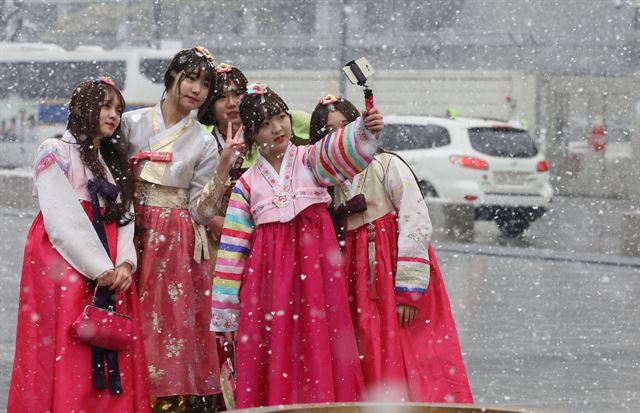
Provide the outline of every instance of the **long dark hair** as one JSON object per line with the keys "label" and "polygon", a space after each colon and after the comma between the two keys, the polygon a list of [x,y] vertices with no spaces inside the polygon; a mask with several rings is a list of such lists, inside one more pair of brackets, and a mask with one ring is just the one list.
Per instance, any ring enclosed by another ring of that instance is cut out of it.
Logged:
{"label": "long dark hair", "polygon": [[338,111],[344,115],[348,123],[350,123],[356,120],[360,115],[358,109],[349,101],[339,96],[325,96],[316,106],[311,116],[310,125],[310,143],[315,143],[326,136],[328,132],[327,125],[327,121],[329,113],[334,111]]}
{"label": "long dark hair", "polygon": [[204,75],[204,79],[210,83],[209,92],[202,107],[207,107],[210,105],[216,85],[216,80],[213,57],[206,48],[199,46],[188,49],[184,49],[177,53],[172,60],[166,70],[164,75],[165,95],[173,87],[176,81],[178,90],[182,81],[192,75],[199,76],[202,72]]}
{"label": "long dark hair", "polygon": [[[67,128],[76,139],[79,149],[81,160],[94,176],[106,179],[106,172],[100,162],[93,146],[93,138],[100,134],[99,116],[105,99],[113,99],[117,97],[121,103],[121,108],[123,112],[126,103],[120,91],[112,82],[103,80],[85,80],[76,86],[70,101]],[[101,139],[99,150],[114,179],[121,189],[120,201],[112,201],[104,199],[106,208],[105,217],[105,222],[118,222],[121,226],[133,221],[133,216],[130,212],[130,207],[133,201],[134,183],[127,162],[127,152],[123,140],[119,121],[118,125],[112,136]]]}
{"label": "long dark hair", "polygon": [[286,113],[292,121],[290,112],[288,106],[281,97],[267,86],[259,83],[256,83],[248,86],[247,94],[243,98],[240,105],[240,114],[244,127],[244,138],[247,145],[251,150],[255,141],[254,135],[257,134],[263,122],[281,113]]}
{"label": "long dark hair", "polygon": [[223,63],[216,66],[216,77],[215,86],[212,86],[213,94],[209,104],[203,104],[198,111],[198,121],[206,125],[214,125],[218,126],[215,116],[215,102],[222,97],[226,89],[234,85],[238,93],[244,94],[247,90],[248,81],[244,74],[236,67]]}

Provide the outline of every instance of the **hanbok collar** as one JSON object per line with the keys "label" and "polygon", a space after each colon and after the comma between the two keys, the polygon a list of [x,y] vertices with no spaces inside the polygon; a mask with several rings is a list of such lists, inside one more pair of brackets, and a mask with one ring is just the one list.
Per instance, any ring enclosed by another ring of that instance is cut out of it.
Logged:
{"label": "hanbok collar", "polygon": [[264,157],[261,153],[258,154],[257,167],[261,173],[271,186],[279,185],[279,186],[284,187],[288,190],[290,187],[290,183],[292,176],[293,165],[294,165],[293,159],[295,156],[296,148],[290,141],[283,155],[282,163],[279,172],[276,172],[272,165]]}
{"label": "hanbok collar", "polygon": [[290,142],[284,154],[279,173],[277,173],[271,164],[260,154],[259,154],[256,166],[268,183],[272,188],[274,193],[272,203],[279,208],[285,208],[291,203],[293,196],[291,192],[292,186],[293,171],[295,163],[295,156],[298,149]]}
{"label": "hanbok collar", "polygon": [[190,128],[193,123],[193,118],[190,113],[174,125],[167,129],[161,111],[161,102],[156,105],[152,111],[152,127],[154,134],[153,136],[149,137],[149,146],[152,151],[157,151],[170,144],[181,136]]}
{"label": "hanbok collar", "polygon": [[[79,151],[79,143],[77,138],[68,130],[66,130],[63,135],[61,139],[61,141],[65,142],[70,144]],[[98,148],[98,157],[99,161],[103,163],[105,167],[106,165],[102,156],[100,148]]]}
{"label": "hanbok collar", "polygon": [[[67,129],[62,136],[61,141],[69,144],[77,153],[76,156],[79,162],[82,162],[79,151],[80,151],[79,146],[78,139]],[[98,150],[98,161],[102,166],[106,174],[107,180],[111,183],[115,182],[112,176],[111,172],[106,163],[103,157],[100,148]],[[88,167],[84,166],[83,171],[87,179],[93,179],[93,174]]]}
{"label": "hanbok collar", "polygon": [[217,126],[213,129],[212,133],[216,140],[217,141],[219,150],[223,149],[226,143],[226,139],[225,137]]}
{"label": "hanbok collar", "polygon": [[363,171],[354,176],[352,180],[346,180],[340,184],[341,189],[347,198],[350,199],[357,195],[361,193],[369,166]]}
{"label": "hanbok collar", "polygon": [[[178,122],[169,128],[167,129],[162,113],[161,108],[161,102],[156,105],[152,114],[152,127],[155,134],[158,135],[166,133],[172,133],[179,130],[183,128],[188,124],[190,125],[193,121],[191,113],[188,114]],[[155,142],[151,142],[152,144]]]}

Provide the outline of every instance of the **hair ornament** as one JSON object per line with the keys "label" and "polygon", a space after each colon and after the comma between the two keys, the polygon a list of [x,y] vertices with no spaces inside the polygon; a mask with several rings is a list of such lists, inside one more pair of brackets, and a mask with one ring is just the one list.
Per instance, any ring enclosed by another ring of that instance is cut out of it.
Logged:
{"label": "hair ornament", "polygon": [[343,100],[342,99],[341,97],[337,95],[327,95],[318,102],[324,106],[326,106]]}
{"label": "hair ornament", "polygon": [[233,67],[234,66],[224,63],[219,63],[215,68],[217,74],[226,73],[228,73],[232,71]]}
{"label": "hair ornament", "polygon": [[256,95],[263,95],[268,92],[270,91],[270,89],[267,85],[260,82],[256,82],[247,86],[247,95],[251,96]]}
{"label": "hair ornament", "polygon": [[98,81],[111,86],[116,87],[115,84],[115,83],[109,74],[104,74],[97,79]]}
{"label": "hair ornament", "polygon": [[192,49],[195,54],[199,57],[204,57],[210,65],[214,65],[214,57],[209,51],[209,50],[202,46],[197,46]]}

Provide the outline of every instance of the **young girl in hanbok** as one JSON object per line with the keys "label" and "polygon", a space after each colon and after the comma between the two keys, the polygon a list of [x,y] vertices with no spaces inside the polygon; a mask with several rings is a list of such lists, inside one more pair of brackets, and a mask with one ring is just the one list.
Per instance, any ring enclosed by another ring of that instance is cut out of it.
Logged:
{"label": "young girl in hanbok", "polygon": [[[344,237],[343,250],[351,308],[368,395],[372,400],[471,403],[472,399],[448,297],[430,240],[432,231],[428,210],[412,171],[397,155],[379,150],[367,168],[352,179],[345,181],[334,188],[334,218]],[[358,110],[348,101],[338,96],[326,96],[316,107],[312,115],[310,136],[312,142],[317,142],[327,133],[341,130],[359,116]]]}
{"label": "young girl in hanbok", "polygon": [[[239,109],[241,100],[246,93],[248,82],[244,74],[238,68],[228,64],[222,63],[215,66],[216,80],[211,103],[207,106],[203,105],[198,112],[198,120],[206,126],[217,142],[219,153],[223,150],[227,136],[234,136],[242,127]],[[232,189],[238,179],[249,167],[255,163],[257,152],[253,151],[247,153],[246,149],[229,172],[230,184],[218,211],[208,227],[212,239],[211,248],[213,257],[217,249],[217,245],[220,237],[228,203]],[[212,265],[215,265],[215,260],[213,260]]]}
{"label": "young girl in hanbok", "polygon": [[213,290],[213,308],[212,331],[237,332],[236,385],[237,408],[298,403],[349,402],[364,397],[362,376],[348,304],[345,278],[339,248],[327,210],[330,198],[325,188],[353,176],[364,169],[375,152],[383,121],[375,107],[338,133],[327,136],[318,144],[297,147],[290,142],[292,137],[291,120],[286,103],[265,85],[252,84],[242,102],[240,108],[247,144],[256,142],[260,148],[257,163],[244,173],[234,188],[227,212],[217,259]]}
{"label": "young girl in hanbok", "polygon": [[[37,198],[40,210],[28,233],[23,262],[13,374],[8,399],[7,412],[149,412],[147,373],[141,337],[139,302],[131,277],[137,262],[133,241],[133,186],[128,170],[126,154],[120,133],[120,120],[125,104],[120,92],[109,78],[103,77],[97,80],[86,80],[76,87],[70,102],[67,129],[61,139],[46,139],[39,148],[35,160],[34,194]],[[98,305],[113,305],[118,312],[131,314],[134,322],[134,339],[127,350],[113,352],[85,344],[72,337],[70,329],[85,307],[91,304],[96,284],[102,287],[97,289]]]}
{"label": "young girl in hanbok", "polygon": [[164,77],[165,91],[163,100],[155,106],[126,113],[123,117],[123,132],[128,141],[132,168],[135,174],[136,240],[139,256],[139,267],[135,277],[138,284],[143,317],[143,330],[154,411],[169,412],[179,411],[206,412],[215,411],[220,390],[219,371],[215,334],[209,331],[211,298],[210,291],[213,275],[210,263],[205,226],[210,224],[222,201],[229,172],[243,146],[239,137],[228,137],[224,150],[218,154],[218,144],[200,123],[192,117],[191,112],[210,102],[215,81],[214,59],[206,49],[197,47],[180,51],[169,64]]}

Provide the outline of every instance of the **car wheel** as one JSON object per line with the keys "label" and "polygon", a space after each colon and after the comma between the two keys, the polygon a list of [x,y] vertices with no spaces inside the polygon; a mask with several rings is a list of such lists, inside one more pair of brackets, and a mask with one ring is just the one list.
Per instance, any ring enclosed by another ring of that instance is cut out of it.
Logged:
{"label": "car wheel", "polygon": [[418,182],[419,187],[424,198],[425,197],[438,197],[438,196],[437,192],[433,186],[430,182],[422,180]]}
{"label": "car wheel", "polygon": [[495,217],[495,221],[499,229],[504,236],[514,238],[521,236],[524,231],[529,227],[531,220],[521,211],[517,209],[507,209],[502,211]]}

